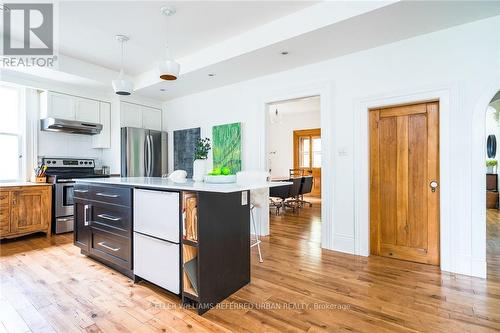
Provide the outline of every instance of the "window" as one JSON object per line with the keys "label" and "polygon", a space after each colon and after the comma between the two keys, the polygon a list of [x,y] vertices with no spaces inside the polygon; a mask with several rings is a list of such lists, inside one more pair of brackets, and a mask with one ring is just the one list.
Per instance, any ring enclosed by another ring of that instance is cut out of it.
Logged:
{"label": "window", "polygon": [[321,137],[316,137],[312,139],[312,167],[315,168],[321,168]]}
{"label": "window", "polygon": [[320,129],[314,129],[310,130],[298,130],[294,131],[294,141],[295,151],[294,155],[295,161],[294,163],[295,167],[306,169],[317,168],[321,168],[322,159],[321,146],[321,138]]}
{"label": "window", "polygon": [[299,142],[299,160],[300,158],[299,167],[302,168],[309,168],[310,166],[310,141],[309,137],[300,137]]}
{"label": "window", "polygon": [[0,143],[2,158],[2,163],[0,163],[0,181],[15,181],[22,179],[22,141],[22,135],[24,131],[24,123],[21,111],[21,102],[20,90],[9,86],[0,85],[0,113],[1,117],[0,126]]}

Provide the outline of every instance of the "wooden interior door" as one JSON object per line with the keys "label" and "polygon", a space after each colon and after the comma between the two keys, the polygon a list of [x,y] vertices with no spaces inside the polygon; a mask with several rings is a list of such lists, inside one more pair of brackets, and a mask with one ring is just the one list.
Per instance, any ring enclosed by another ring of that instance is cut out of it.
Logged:
{"label": "wooden interior door", "polygon": [[370,111],[370,176],[371,180],[370,197],[370,248],[372,254],[429,264],[439,265],[439,115],[438,102],[432,102],[412,105],[380,109]]}
{"label": "wooden interior door", "polygon": [[313,187],[310,195],[320,197],[321,195],[321,160],[322,156],[321,149],[321,129],[317,128],[318,129],[298,130],[294,131],[294,169],[304,169],[304,175],[313,175]]}
{"label": "wooden interior door", "polygon": [[38,189],[23,189],[12,192],[12,204],[11,215],[12,227],[16,229],[15,232],[20,233],[26,233],[46,229],[47,230],[50,216],[51,199],[46,190],[41,187]]}

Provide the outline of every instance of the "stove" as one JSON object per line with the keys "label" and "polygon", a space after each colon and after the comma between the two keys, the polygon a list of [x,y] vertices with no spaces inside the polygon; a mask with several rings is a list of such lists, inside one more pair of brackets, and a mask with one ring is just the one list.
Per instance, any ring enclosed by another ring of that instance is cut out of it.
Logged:
{"label": "stove", "polygon": [[42,163],[47,166],[46,174],[49,182],[53,184],[53,215],[52,232],[58,234],[73,231],[74,227],[73,189],[74,189],[75,178],[95,178],[110,177],[107,175],[95,174],[95,163],[93,159],[65,158],[53,158],[47,157],[42,159]]}

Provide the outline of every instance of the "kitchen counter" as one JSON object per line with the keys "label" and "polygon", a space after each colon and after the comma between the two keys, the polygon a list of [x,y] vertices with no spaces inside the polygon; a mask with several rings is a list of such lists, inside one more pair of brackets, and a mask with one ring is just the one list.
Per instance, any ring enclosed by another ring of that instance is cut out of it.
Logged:
{"label": "kitchen counter", "polygon": [[53,184],[47,183],[43,183],[25,182],[0,182],[0,187],[12,187],[31,186],[50,186]]}
{"label": "kitchen counter", "polygon": [[261,182],[244,185],[240,185],[235,183],[227,184],[216,184],[201,182],[194,182],[193,180],[189,179],[182,183],[174,182],[165,178],[157,177],[112,177],[110,178],[92,178],[76,179],[77,182],[84,183],[91,183],[107,185],[119,185],[137,187],[170,190],[205,192],[226,193],[230,193],[256,189],[274,187],[292,183],[280,182]]}
{"label": "kitchen counter", "polygon": [[188,180],[178,183],[159,177],[77,178],[74,189],[75,215],[75,231],[74,244],[81,248],[81,252],[133,278],[135,282],[146,280],[180,297],[182,304],[196,304],[198,314],[202,314],[250,282],[250,203],[253,189],[265,189],[276,186],[282,186],[285,182],[251,182],[247,185],[235,184],[213,184]]}

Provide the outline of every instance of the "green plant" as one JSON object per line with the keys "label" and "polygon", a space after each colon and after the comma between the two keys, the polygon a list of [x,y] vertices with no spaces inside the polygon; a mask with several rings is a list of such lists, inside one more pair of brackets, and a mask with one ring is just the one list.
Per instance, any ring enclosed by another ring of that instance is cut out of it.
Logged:
{"label": "green plant", "polygon": [[493,167],[497,166],[498,162],[497,160],[487,160],[486,162],[486,166],[489,167]]}
{"label": "green plant", "polygon": [[195,148],[195,159],[207,159],[208,154],[211,149],[210,139],[209,138],[205,138],[201,139],[201,138],[197,140]]}

